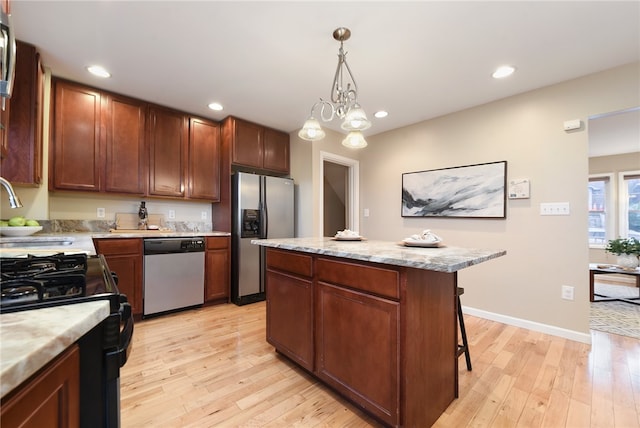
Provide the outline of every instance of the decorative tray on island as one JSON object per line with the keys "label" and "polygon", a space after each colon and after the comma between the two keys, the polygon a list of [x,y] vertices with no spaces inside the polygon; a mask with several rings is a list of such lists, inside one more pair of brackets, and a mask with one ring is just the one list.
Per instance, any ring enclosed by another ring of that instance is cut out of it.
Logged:
{"label": "decorative tray on island", "polygon": [[409,238],[402,240],[401,245],[402,245],[410,247],[415,247],[434,248],[441,247],[445,245],[441,242],[443,241],[428,242],[424,240],[416,240]]}
{"label": "decorative tray on island", "polygon": [[362,241],[367,239],[361,236],[335,236],[329,239],[339,241]]}
{"label": "decorative tray on island", "polygon": [[360,241],[365,240],[367,239],[361,236],[360,236],[358,232],[347,229],[345,229],[345,230],[337,232],[334,237],[330,238],[333,240],[340,241]]}

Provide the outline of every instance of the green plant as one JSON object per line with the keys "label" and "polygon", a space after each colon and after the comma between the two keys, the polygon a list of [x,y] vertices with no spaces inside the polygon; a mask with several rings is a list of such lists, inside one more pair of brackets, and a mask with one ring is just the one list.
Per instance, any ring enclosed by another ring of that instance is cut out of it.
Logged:
{"label": "green plant", "polygon": [[620,255],[624,254],[640,256],[640,240],[632,237],[627,238],[619,238],[609,241],[605,249],[608,252],[616,255]]}

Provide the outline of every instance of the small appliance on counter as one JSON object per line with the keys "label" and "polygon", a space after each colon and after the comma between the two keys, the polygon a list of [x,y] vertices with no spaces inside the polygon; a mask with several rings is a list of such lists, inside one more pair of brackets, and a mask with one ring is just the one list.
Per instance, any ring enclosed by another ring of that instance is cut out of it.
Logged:
{"label": "small appliance on counter", "polygon": [[138,213],[138,219],[139,217],[138,225],[138,229],[141,230],[146,230],[148,225],[148,214],[146,206],[145,201],[141,201]]}

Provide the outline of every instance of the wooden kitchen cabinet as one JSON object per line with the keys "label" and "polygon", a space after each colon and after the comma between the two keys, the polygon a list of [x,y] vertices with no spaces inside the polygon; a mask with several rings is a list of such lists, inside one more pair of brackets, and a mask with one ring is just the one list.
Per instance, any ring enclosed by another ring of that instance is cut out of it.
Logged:
{"label": "wooden kitchen cabinet", "polygon": [[0,424],[3,428],[30,427],[74,428],[80,426],[80,353],[77,345],[72,345],[40,372],[1,400]]}
{"label": "wooden kitchen cabinet", "polygon": [[73,190],[127,194],[143,196],[146,192],[147,163],[145,145],[146,103],[118,95],[107,93],[71,82],[54,79],[54,90],[53,138],[51,146],[50,175],[50,190]]}
{"label": "wooden kitchen cabinet", "polygon": [[2,112],[2,121],[6,150],[2,164],[2,176],[15,185],[38,186],[42,180],[43,111],[44,83],[44,71],[41,64],[39,55],[35,46],[16,40],[16,71],[12,95],[11,99],[5,99],[6,110]]}
{"label": "wooden kitchen cabinet", "polygon": [[230,294],[230,237],[206,237],[205,268],[205,302],[210,302],[222,300],[228,301]]}
{"label": "wooden kitchen cabinet", "polygon": [[319,378],[390,425],[398,425],[400,410],[400,321],[400,302],[370,294],[381,290],[393,295],[399,287],[398,271],[381,269],[350,263],[320,258],[317,262],[316,344],[317,366],[316,372]]}
{"label": "wooden kitchen cabinet", "polygon": [[289,174],[290,170],[290,164],[289,166],[290,157],[289,153],[290,143],[289,135],[286,133],[274,130],[269,128],[265,128],[264,133],[263,164],[264,169],[279,172],[285,174]]}
{"label": "wooden kitchen cabinet", "polygon": [[143,309],[143,240],[140,238],[99,238],[93,240],[96,251],[96,253],[104,255],[110,270],[116,273],[118,280],[118,288],[121,294],[125,294],[132,308],[133,315],[142,315]]}
{"label": "wooden kitchen cabinet", "polygon": [[101,168],[100,145],[101,107],[102,95],[99,91],[69,82],[55,79],[54,83],[53,122],[53,137],[50,151],[51,155],[49,177],[49,184],[50,190],[75,190],[96,192],[100,191],[100,174]]}
{"label": "wooden kitchen cabinet", "polygon": [[267,338],[277,351],[295,362],[336,391],[388,426],[432,426],[457,395],[457,302],[456,298],[457,272],[442,272],[319,255],[302,251],[284,250],[267,247],[266,291],[267,295]]}
{"label": "wooden kitchen cabinet", "polygon": [[187,170],[188,174],[188,190],[187,197],[190,199],[201,199],[216,202],[220,201],[220,163],[221,153],[220,130],[219,124],[217,123],[196,118],[190,118],[189,129],[189,143],[188,166]]}
{"label": "wooden kitchen cabinet", "polygon": [[185,184],[188,136],[188,118],[181,112],[151,105],[149,112],[149,131],[148,135],[149,147],[149,196],[156,196],[177,197],[181,198],[185,196]]}
{"label": "wooden kitchen cabinet", "polygon": [[53,102],[53,136],[51,144],[49,190],[71,190],[206,201],[216,202],[220,201],[221,147],[220,127],[218,123],[188,116],[184,113],[131,98],[103,91],[60,79],[54,79]]}
{"label": "wooden kitchen cabinet", "polygon": [[313,300],[312,260],[310,256],[283,251],[268,249],[266,253],[266,274],[267,334],[267,341],[273,345],[280,352],[310,371],[314,370],[315,355],[314,354]]}
{"label": "wooden kitchen cabinet", "polygon": [[257,124],[233,117],[228,117],[223,125],[229,129],[225,134],[230,139],[231,161],[233,165],[272,172],[282,175],[286,175],[290,173],[289,160],[289,135],[283,132],[271,129]]}
{"label": "wooden kitchen cabinet", "polygon": [[104,95],[103,115],[104,125],[104,169],[102,173],[101,182],[105,184],[101,189],[107,192],[121,193],[137,195],[145,195],[147,184],[147,160],[145,143],[146,139],[146,130],[147,104],[141,101],[117,95]]}
{"label": "wooden kitchen cabinet", "polygon": [[392,425],[397,425],[399,414],[399,303],[325,283],[320,282],[318,286],[317,319],[316,329],[317,363],[317,371],[318,377],[352,400],[368,410],[382,420]]}

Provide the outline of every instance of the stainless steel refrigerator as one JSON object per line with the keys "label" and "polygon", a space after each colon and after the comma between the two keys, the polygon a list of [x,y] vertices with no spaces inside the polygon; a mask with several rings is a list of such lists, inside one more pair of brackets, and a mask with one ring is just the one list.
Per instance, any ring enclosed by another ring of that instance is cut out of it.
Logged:
{"label": "stainless steel refrigerator", "polygon": [[292,179],[237,172],[232,175],[232,273],[231,296],[232,301],[239,305],[265,300],[264,277],[264,248],[250,243],[252,239],[269,238],[294,238],[294,183]]}

